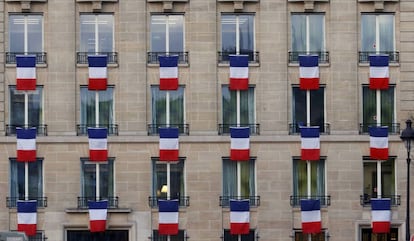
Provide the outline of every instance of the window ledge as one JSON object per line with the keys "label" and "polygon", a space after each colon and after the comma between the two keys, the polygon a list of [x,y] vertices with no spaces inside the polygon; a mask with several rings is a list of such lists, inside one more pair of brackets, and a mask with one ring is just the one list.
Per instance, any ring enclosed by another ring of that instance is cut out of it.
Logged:
{"label": "window ledge", "polygon": [[[132,211],[132,209],[128,208],[115,208],[117,209],[108,208],[107,211],[109,213],[131,213]],[[66,211],[64,212],[69,213],[87,213],[90,211],[87,209],[69,208],[68,208],[64,210]]]}
{"label": "window ledge", "polygon": [[[118,68],[119,66],[119,64],[109,63],[111,64],[107,64],[107,67],[110,68]],[[90,66],[87,64],[81,64],[77,63],[76,66],[80,68],[86,68]]]}
{"label": "window ledge", "polygon": [[[148,67],[152,68],[157,67],[158,69],[159,65],[158,63],[147,63],[147,67]],[[190,66],[189,63],[180,63],[179,62],[178,67],[188,67]]]}
{"label": "window ledge", "polygon": [[[365,62],[361,63],[361,62],[357,64],[361,67],[368,67],[371,65],[367,62]],[[400,63],[392,62],[390,64],[389,62],[389,67],[399,67],[400,65]]]}
{"label": "window ledge", "polygon": [[[254,62],[255,63],[250,63],[249,62],[248,67],[260,67],[260,63]],[[231,65],[228,63],[218,63],[218,67],[228,67]]]}
{"label": "window ledge", "polygon": [[[47,68],[48,66],[49,65],[42,63],[44,64],[36,64],[36,67],[39,68]],[[8,68],[16,68],[16,64],[5,64],[5,67]]]}

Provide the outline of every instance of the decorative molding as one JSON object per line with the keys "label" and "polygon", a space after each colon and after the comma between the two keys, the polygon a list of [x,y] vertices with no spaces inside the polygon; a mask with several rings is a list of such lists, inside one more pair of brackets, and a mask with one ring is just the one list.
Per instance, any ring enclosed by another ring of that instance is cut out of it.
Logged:
{"label": "decorative molding", "polygon": [[21,11],[24,12],[30,12],[31,10],[31,3],[34,2],[46,3],[48,1],[46,0],[5,0],[5,2],[20,2],[21,6]]}
{"label": "decorative molding", "polygon": [[399,2],[399,0],[358,0],[358,2],[372,2],[374,3],[374,7],[376,11],[380,11],[384,10],[384,6],[386,2]]}
{"label": "decorative molding", "polygon": [[288,0],[288,2],[303,2],[304,4],[305,11],[313,11],[314,9],[315,2],[329,2],[329,0]]}
{"label": "decorative molding", "polygon": [[176,2],[183,2],[185,3],[189,1],[190,0],[147,0],[148,3],[162,3],[163,5],[163,10],[167,12],[168,11],[172,11],[173,9],[173,4]]}
{"label": "decorative molding", "polygon": [[247,2],[256,2],[256,3],[260,1],[258,0],[216,0],[219,2],[233,2],[234,4],[234,11],[242,11],[244,8],[244,3]]}
{"label": "decorative molding", "polygon": [[109,2],[113,2],[111,3],[118,2],[118,0],[76,0],[76,2],[90,2],[92,5],[92,9],[95,13],[96,12],[102,11],[102,3]]}

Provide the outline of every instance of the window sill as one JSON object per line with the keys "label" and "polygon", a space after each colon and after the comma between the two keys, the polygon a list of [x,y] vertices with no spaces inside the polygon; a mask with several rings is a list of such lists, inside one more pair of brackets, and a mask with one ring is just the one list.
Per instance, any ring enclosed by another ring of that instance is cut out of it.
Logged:
{"label": "window sill", "polygon": [[[249,63],[248,66],[249,67],[260,67],[260,63],[256,62],[251,62],[253,63]],[[228,67],[231,65],[227,62],[223,63],[225,62],[221,63],[218,63],[218,67]]]}
{"label": "window sill", "polygon": [[[158,68],[159,66],[159,64],[157,63],[147,63],[147,67],[152,68],[156,68],[154,67]],[[190,66],[189,63],[182,63],[180,64],[179,62],[178,67],[182,67],[186,68]]]}
{"label": "window sill", "polygon": [[[39,68],[46,68],[49,66],[45,63],[40,63],[42,64],[36,64],[36,67]],[[6,68],[16,68],[16,64],[15,63],[13,64],[6,64],[8,63],[5,64]]]}
{"label": "window sill", "polygon": [[[368,67],[370,66],[369,62],[360,62],[357,64],[361,67]],[[400,63],[396,62],[390,62],[389,65],[389,67],[399,67],[400,65]]]}
{"label": "window sill", "polygon": [[[120,208],[112,209],[110,208],[106,210],[108,211],[106,212],[111,213],[132,213],[132,209],[128,208]],[[87,213],[90,211],[87,209],[69,208],[66,208],[68,209],[65,209],[65,212],[69,214],[72,213]]]}
{"label": "window sill", "polygon": [[[110,68],[118,68],[119,66],[119,64],[111,63],[112,64],[107,64],[107,67]],[[79,68],[84,68],[89,67],[88,64],[81,64],[77,63],[76,66]]]}
{"label": "window sill", "polygon": [[[327,63],[319,63],[319,65],[317,66],[322,67],[330,67],[330,63],[329,62]],[[291,67],[299,67],[299,63],[288,63],[288,66]]]}

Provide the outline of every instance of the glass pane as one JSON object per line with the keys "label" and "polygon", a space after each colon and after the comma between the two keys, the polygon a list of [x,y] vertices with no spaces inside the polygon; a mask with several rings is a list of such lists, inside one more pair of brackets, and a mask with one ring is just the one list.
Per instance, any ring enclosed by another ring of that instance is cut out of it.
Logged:
{"label": "glass pane", "polygon": [[88,164],[84,161],[82,161],[82,178],[81,176],[82,184],[82,196],[85,197],[95,197],[96,195],[96,165],[94,164]]}
{"label": "glass pane", "polygon": [[394,16],[390,14],[386,14],[384,15],[379,15],[377,19],[378,22],[379,20],[379,43],[380,41],[379,51],[394,51]]}
{"label": "glass pane", "polygon": [[29,15],[31,16],[27,16],[27,43],[28,47],[27,51],[30,52],[42,52],[43,50],[43,46],[42,48],[43,42],[43,26],[42,19],[43,17],[39,15]]}
{"label": "glass pane", "polygon": [[371,90],[368,86],[363,86],[363,123],[366,125],[371,125],[375,123],[376,123],[377,119],[376,110],[376,92],[375,90]]}
{"label": "glass pane", "polygon": [[299,125],[306,125],[307,121],[307,113],[306,104],[307,106],[306,97],[306,91],[300,90],[300,88],[298,87],[293,87],[292,90],[293,98],[292,102],[292,106],[293,110],[292,109],[293,118],[292,116],[293,122],[294,124]]}
{"label": "glass pane", "polygon": [[184,190],[184,163],[185,162],[181,161],[173,165],[172,163],[170,166],[170,182],[171,186],[170,187],[170,191],[171,199],[175,199],[185,195]]}
{"label": "glass pane", "polygon": [[222,52],[235,53],[236,51],[236,16],[234,15],[222,15],[221,18],[221,28],[222,34],[221,32],[222,37],[221,42],[222,48]]}
{"label": "glass pane", "polygon": [[394,91],[395,87],[394,86],[390,86],[387,90],[381,90],[381,122],[385,125],[391,126],[393,125],[391,124],[395,122],[394,111]]}
{"label": "glass pane", "polygon": [[303,196],[307,195],[307,170],[306,161],[302,161],[294,158],[293,163],[293,184],[294,188],[293,192],[294,196]]}
{"label": "glass pane", "polygon": [[230,91],[228,87],[228,85],[223,85],[222,88],[222,108],[223,112],[222,116],[223,120],[223,124],[236,124],[237,120],[237,112],[236,91]]}
{"label": "glass pane", "polygon": [[239,18],[239,35],[240,41],[239,39],[240,48],[240,52],[243,53],[248,53],[253,52],[254,48],[254,16],[250,15],[240,15]]}
{"label": "glass pane", "polygon": [[159,86],[151,86],[152,98],[152,103],[151,101],[152,107],[152,124],[166,124],[166,91],[161,91],[159,90]]}
{"label": "glass pane", "polygon": [[184,88],[180,86],[177,91],[170,91],[170,124],[183,124],[184,122]]}
{"label": "glass pane", "polygon": [[323,128],[325,123],[324,118],[324,113],[325,109],[324,104],[324,88],[320,87],[318,90],[314,90],[310,91],[310,119],[310,124],[313,126],[320,126],[321,128],[321,132],[325,131],[324,130]]}
{"label": "glass pane", "polygon": [[325,47],[324,40],[324,15],[318,15],[308,15],[309,19],[309,48],[310,51],[324,51]]}
{"label": "glass pane", "polygon": [[395,195],[395,168],[394,163],[396,162],[392,159],[386,161],[381,163],[381,167],[382,173],[381,178],[382,182],[382,195],[386,197],[390,197],[391,195]]}
{"label": "glass pane", "polygon": [[96,26],[96,15],[91,15],[84,14],[80,15],[80,51],[83,52],[93,52],[91,53],[97,52],[96,39],[95,40]]}
{"label": "glass pane", "polygon": [[29,196],[32,197],[41,197],[43,196],[42,187],[42,160],[37,160],[37,161],[29,163]]}
{"label": "glass pane", "polygon": [[184,50],[184,16],[180,15],[169,15],[168,18],[169,18],[168,22],[169,32],[169,51],[172,52],[183,52]]}
{"label": "glass pane", "polygon": [[361,51],[366,51],[375,52],[376,50],[376,23],[375,25],[376,19],[376,15],[362,14],[361,17]]}
{"label": "glass pane", "polygon": [[114,44],[113,42],[114,36],[114,30],[113,15],[105,14],[101,15],[97,15],[98,21],[97,20],[98,28],[98,40],[99,38],[98,47],[98,51],[101,52],[113,52],[113,48]]}
{"label": "glass pane", "polygon": [[237,169],[236,162],[232,161],[228,159],[223,159],[223,196],[233,196],[237,195]]}
{"label": "glass pane", "polygon": [[18,183],[18,197],[24,197],[25,195],[25,170],[24,163],[15,161],[16,164],[17,162],[18,173],[17,171],[18,177],[17,176]]}
{"label": "glass pane", "polygon": [[100,189],[100,197],[103,198],[113,197],[114,196],[113,189],[114,191],[113,166],[113,160],[109,160],[108,163],[104,164],[99,164],[100,178],[100,183],[99,181]]}
{"label": "glass pane", "polygon": [[363,183],[364,199],[368,201],[368,197],[377,197],[377,163],[375,162],[364,162],[363,165],[363,179],[364,177]]}
{"label": "glass pane", "polygon": [[166,28],[167,16],[163,15],[152,15],[151,18],[151,51],[154,52],[166,52]]}
{"label": "glass pane", "polygon": [[292,51],[297,52],[302,51],[306,51],[306,15],[297,14],[293,14],[292,16],[291,14],[291,23],[292,41],[291,39],[292,45]]}
{"label": "glass pane", "polygon": [[[255,123],[254,102],[254,89],[253,87],[249,87],[248,91],[240,91],[240,123],[243,124],[253,124]],[[232,91],[235,92],[237,91]]]}
{"label": "glass pane", "polygon": [[240,172],[241,178],[240,177],[241,184],[240,182],[241,192],[241,196],[250,196],[250,180],[251,182],[250,175],[250,166],[248,161],[242,161],[244,162],[239,162],[240,164]]}
{"label": "glass pane", "polygon": [[[113,88],[107,88],[107,90],[105,91],[99,91],[99,124],[100,124],[106,125],[113,124],[113,115],[114,117],[113,108],[114,105],[113,100]],[[94,91],[89,91],[92,92]]]}
{"label": "glass pane", "polygon": [[10,15],[9,18],[9,51],[12,52],[24,52],[24,43],[25,35],[24,31],[25,25],[25,16],[21,15]]}
{"label": "glass pane", "polygon": [[311,194],[313,195],[320,196],[324,196],[325,194],[325,186],[324,179],[325,174],[324,169],[324,160],[319,160],[321,161],[313,161],[308,163],[311,165]]}

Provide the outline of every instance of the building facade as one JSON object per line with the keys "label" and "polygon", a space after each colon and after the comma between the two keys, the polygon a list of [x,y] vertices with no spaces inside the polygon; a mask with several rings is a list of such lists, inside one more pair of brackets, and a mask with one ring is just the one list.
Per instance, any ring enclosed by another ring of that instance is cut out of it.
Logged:
{"label": "building facade", "polygon": [[[406,150],[399,137],[407,119],[414,118],[414,1],[407,0],[98,0],[5,0],[0,3],[0,56],[0,119],[0,199],[6,202],[0,208],[0,230],[17,230],[17,199],[37,199],[37,234],[29,239],[61,241],[92,240],[141,241],[146,240],[195,240],[199,241],[260,240],[266,241],[299,240],[365,241],[372,240],[406,240]],[[158,234],[159,214],[157,200],[167,198],[179,199],[179,234],[168,237]],[[310,197],[321,200],[322,233],[310,236],[302,234],[300,199]],[[250,233],[239,237],[230,235],[230,219],[229,200],[233,198],[249,199],[250,206]],[[309,92],[299,89],[299,55],[318,54],[320,78],[320,88]],[[37,127],[36,161],[26,164],[16,161],[16,127]],[[16,89],[16,55],[36,55],[36,90],[25,93]],[[387,234],[371,234],[371,198],[385,197],[391,199],[391,231]],[[159,127],[171,126],[179,127],[179,161],[167,164],[159,161]],[[89,161],[87,128],[96,126],[107,127],[109,160],[99,164]],[[230,161],[230,126],[250,126],[250,160],[243,162]],[[301,161],[301,140],[299,127],[302,123],[320,127],[320,161]],[[233,54],[248,55],[249,90],[239,91],[229,90],[229,57]],[[370,54],[386,54],[389,58],[389,89],[376,91],[369,89]],[[160,69],[158,57],[165,54],[178,55],[179,88],[174,91],[159,91]],[[92,54],[106,55],[108,88],[104,91],[88,91],[88,57]],[[378,161],[370,159],[370,138],[368,131],[370,125],[389,126],[389,160]],[[87,201],[92,198],[109,200],[106,233],[90,233]]]}

